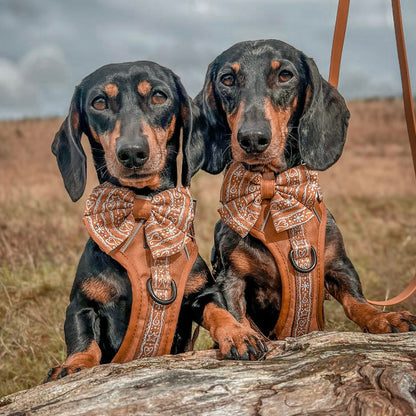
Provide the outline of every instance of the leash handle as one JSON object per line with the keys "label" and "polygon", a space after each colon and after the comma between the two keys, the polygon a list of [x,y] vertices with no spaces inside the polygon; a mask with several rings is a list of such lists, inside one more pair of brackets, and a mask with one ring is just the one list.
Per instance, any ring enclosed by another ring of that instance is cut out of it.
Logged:
{"label": "leash handle", "polygon": [[[396,42],[401,76],[405,117],[412,157],[415,176],[416,176],[416,126],[411,88],[408,67],[401,13],[400,0],[392,0],[392,5]],[[341,59],[348,17],[349,6],[350,0],[339,0],[331,55],[331,61],[328,82],[336,88],[338,85]],[[406,288],[396,296],[388,300],[382,301],[374,301],[366,300],[371,304],[379,306],[391,306],[402,302],[412,295],[416,290],[416,274]]]}

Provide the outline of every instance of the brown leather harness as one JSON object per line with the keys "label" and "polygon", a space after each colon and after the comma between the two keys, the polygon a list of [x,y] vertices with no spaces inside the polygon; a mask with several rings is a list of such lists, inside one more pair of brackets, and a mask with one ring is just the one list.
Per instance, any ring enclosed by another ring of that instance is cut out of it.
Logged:
{"label": "brown leather harness", "polygon": [[270,202],[264,198],[259,219],[249,233],[261,241],[272,254],[279,270],[282,287],[282,301],[278,320],[272,332],[277,339],[300,336],[316,330],[324,330],[323,306],[324,298],[324,264],[325,234],[327,211],[326,207],[322,201],[316,201],[314,208],[315,216],[305,224],[280,233],[276,233],[270,218],[266,218]]}
{"label": "brown leather harness", "polygon": [[122,248],[111,253],[111,257],[121,264],[127,271],[131,283],[132,297],[132,306],[128,328],[119,350],[111,362],[124,363],[139,358],[156,356],[170,353],[177,324],[180,309],[187,279],[198,254],[198,250],[196,244],[193,240],[186,245],[182,251],[172,256],[161,259],[153,259],[150,251],[145,242],[144,227],[142,226],[126,249]]}
{"label": "brown leather harness", "polygon": [[221,192],[221,201],[223,205],[219,211],[222,221],[244,238],[248,233],[262,242],[273,256],[279,271],[282,288],[282,296],[278,320],[271,334],[279,340],[291,336],[300,336],[315,330],[324,330],[323,304],[324,298],[324,259],[327,210],[322,200],[318,182],[318,173],[304,166],[294,167],[276,176],[271,171],[263,174],[247,171],[243,164],[232,161],[225,174]]}
{"label": "brown leather harness", "polygon": [[177,156],[178,187],[160,192],[151,199],[135,195],[131,190],[104,183],[95,188],[88,200],[84,220],[87,229],[91,237],[101,249],[126,269],[131,284],[132,302],[129,324],[122,343],[112,362],[124,363],[137,358],[157,356],[170,353],[177,326],[178,318],[187,280],[198,253],[198,249],[193,234],[193,203],[189,188],[180,185],[182,157]]}

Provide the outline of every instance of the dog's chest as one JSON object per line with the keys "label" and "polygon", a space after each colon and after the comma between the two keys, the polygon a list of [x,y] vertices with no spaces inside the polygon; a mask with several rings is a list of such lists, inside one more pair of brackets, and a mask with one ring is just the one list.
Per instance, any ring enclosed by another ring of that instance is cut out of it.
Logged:
{"label": "dog's chest", "polygon": [[282,285],[280,273],[274,257],[266,247],[258,240],[250,236],[245,240],[248,240],[246,244],[237,246],[230,257],[233,264],[232,266],[241,278],[244,278],[246,285],[246,297],[252,299],[261,309],[272,307],[279,310],[281,305]]}

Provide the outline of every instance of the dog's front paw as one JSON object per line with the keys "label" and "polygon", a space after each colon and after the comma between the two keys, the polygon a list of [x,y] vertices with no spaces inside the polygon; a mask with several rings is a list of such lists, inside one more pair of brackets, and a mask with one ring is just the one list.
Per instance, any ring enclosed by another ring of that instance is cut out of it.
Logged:
{"label": "dog's front paw", "polygon": [[72,374],[78,372],[82,370],[82,368],[78,366],[70,366],[60,365],[62,366],[57,366],[50,369],[48,373],[43,382],[44,383],[46,383],[52,381],[57,380],[66,376],[67,375]]}
{"label": "dog's front paw", "polygon": [[245,317],[242,323],[238,321],[225,309],[211,302],[206,305],[203,314],[203,326],[209,331],[212,338],[219,346],[220,352],[225,359],[255,360],[263,359],[267,351],[267,347],[261,336],[251,328],[249,323]]}
{"label": "dog's front paw", "polygon": [[90,368],[100,364],[101,356],[101,351],[96,341],[94,339],[85,351],[82,351],[68,356],[64,363],[60,366],[53,367],[49,372],[45,378],[44,382],[48,382],[54,380],[56,380],[71,374],[78,372],[83,369]]}
{"label": "dog's front paw", "polygon": [[406,310],[401,312],[380,312],[374,315],[374,317],[368,320],[363,328],[365,333],[366,332],[377,334],[386,333],[396,333],[403,332],[416,331],[416,317]]}
{"label": "dog's front paw", "polygon": [[237,322],[232,325],[221,327],[217,329],[213,335],[213,337],[218,344],[221,354],[225,359],[240,360],[258,360],[263,359],[267,351],[267,345],[259,335],[255,331],[248,327]]}

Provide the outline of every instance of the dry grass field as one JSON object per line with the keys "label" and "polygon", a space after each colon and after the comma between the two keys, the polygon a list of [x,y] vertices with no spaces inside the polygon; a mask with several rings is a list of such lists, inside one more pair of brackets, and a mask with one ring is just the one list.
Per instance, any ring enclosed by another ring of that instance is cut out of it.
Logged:
{"label": "dry grass field", "polygon": [[[50,151],[50,145],[62,119],[26,120],[0,123],[0,396],[36,385],[41,382],[49,368],[61,362],[65,356],[63,325],[71,286],[78,260],[88,236],[81,222],[85,199],[73,204],[65,191],[53,156]],[[342,159],[328,171],[321,174],[321,181],[326,202],[336,219],[343,233],[348,252],[360,274],[366,296],[372,299],[381,299],[398,293],[416,272],[416,182],[413,173],[401,101],[392,99],[349,103],[352,116],[347,143]],[[216,211],[221,177],[198,173],[193,182],[193,195],[198,199],[196,229],[201,253],[208,261],[212,242],[212,231],[218,216]],[[357,326],[348,321],[337,302],[326,302],[326,323],[329,330],[360,330]],[[416,312],[416,296],[395,309],[409,309]],[[95,174],[90,166],[87,192],[96,184]],[[201,341],[200,348],[207,344]]]}

